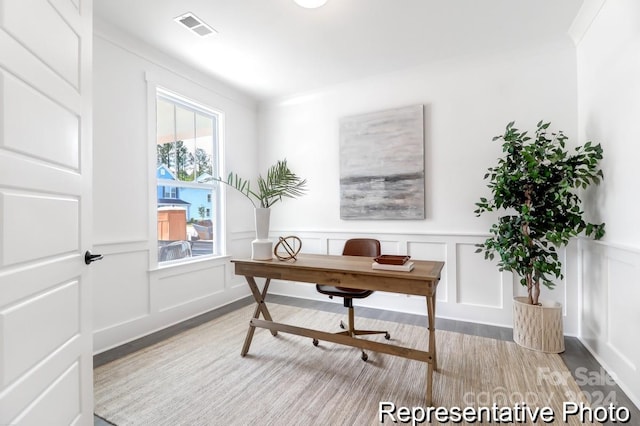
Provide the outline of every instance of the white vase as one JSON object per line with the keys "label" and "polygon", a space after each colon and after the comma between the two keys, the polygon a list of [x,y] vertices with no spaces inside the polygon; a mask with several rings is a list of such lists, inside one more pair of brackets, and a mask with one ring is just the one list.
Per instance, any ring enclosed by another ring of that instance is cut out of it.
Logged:
{"label": "white vase", "polygon": [[564,352],[565,348],[564,343],[562,309],[561,303],[542,301],[540,305],[535,305],[527,304],[527,297],[514,297],[514,318],[513,338],[516,343],[526,348],[547,353],[559,353]]}
{"label": "white vase", "polygon": [[268,260],[272,259],[272,248],[273,250],[272,242],[268,239],[270,219],[270,208],[256,208],[254,212],[255,214],[256,239],[252,241],[252,259],[257,260]]}

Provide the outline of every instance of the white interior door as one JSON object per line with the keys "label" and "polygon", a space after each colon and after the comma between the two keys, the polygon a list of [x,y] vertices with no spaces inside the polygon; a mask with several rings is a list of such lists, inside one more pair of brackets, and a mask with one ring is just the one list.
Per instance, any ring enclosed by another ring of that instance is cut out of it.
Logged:
{"label": "white interior door", "polygon": [[84,253],[90,246],[91,214],[91,94],[92,0],[0,0],[0,425],[60,425],[93,423],[91,299],[90,267],[84,264]]}

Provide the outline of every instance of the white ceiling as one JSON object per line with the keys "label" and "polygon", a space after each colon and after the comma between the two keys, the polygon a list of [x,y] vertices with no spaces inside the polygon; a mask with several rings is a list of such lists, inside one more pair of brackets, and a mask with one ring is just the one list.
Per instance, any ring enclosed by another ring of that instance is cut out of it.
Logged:
{"label": "white ceiling", "polygon": [[[260,100],[286,96],[377,74],[392,72],[458,56],[532,47],[568,38],[568,31],[584,0],[328,0],[326,5],[318,9],[305,9],[296,5],[293,0],[93,0],[96,20],[107,23],[192,66],[240,89]],[[190,11],[218,31],[218,35],[201,38],[174,22],[173,18]]]}

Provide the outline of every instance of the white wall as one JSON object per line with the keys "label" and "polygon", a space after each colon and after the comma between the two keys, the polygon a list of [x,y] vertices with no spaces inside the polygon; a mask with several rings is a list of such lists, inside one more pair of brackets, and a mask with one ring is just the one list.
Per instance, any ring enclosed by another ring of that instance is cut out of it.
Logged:
{"label": "white wall", "polygon": [[[501,274],[493,264],[484,260],[473,245],[484,239],[492,221],[491,217],[475,218],[475,202],[489,193],[483,177],[488,167],[492,166],[501,152],[499,143],[491,141],[492,137],[503,132],[507,122],[514,120],[521,129],[532,129],[540,119],[551,121],[556,129],[562,129],[572,138],[576,138],[577,108],[575,47],[568,38],[533,50],[460,58],[430,66],[360,80],[291,98],[269,102],[260,106],[260,161],[263,168],[277,159],[287,157],[293,169],[309,179],[309,194],[299,199],[286,201],[272,210],[272,236],[296,234],[303,237],[303,252],[339,253],[345,238],[355,235],[373,235],[382,239],[384,253],[407,253],[418,259],[427,258],[446,261],[446,267],[439,289],[438,316],[511,326],[513,294],[522,290],[509,274]],[[338,122],[340,117],[422,103],[425,107],[426,220],[404,221],[341,220],[339,216],[339,147]],[[577,288],[559,283],[558,289],[542,295],[562,302],[566,308],[565,331],[569,334],[577,333]],[[377,294],[361,303],[373,306],[424,313],[424,300]],[[312,298],[319,297],[312,287],[274,283],[272,291]]]}
{"label": "white wall", "polygon": [[578,45],[579,125],[581,143],[590,140],[602,143],[604,151],[603,169],[605,178],[600,188],[589,193],[588,212],[592,218],[605,221],[607,234],[602,242],[581,241],[578,253],[581,276],[581,300],[580,337],[585,344],[607,368],[619,378],[619,384],[634,401],[640,407],[640,344],[636,328],[640,321],[638,303],[640,296],[640,230],[638,224],[640,169],[637,164],[640,157],[640,51],[640,3],[635,0],[606,0]]}
{"label": "white wall", "polygon": [[[303,170],[310,183],[310,194],[295,202],[295,214],[285,214],[286,209],[273,211],[273,225],[285,224],[294,228],[368,230],[374,225],[376,229],[390,231],[463,233],[486,231],[491,219],[476,219],[473,213],[475,201],[487,191],[482,178],[488,166],[493,165],[500,152],[499,143],[490,141],[492,137],[503,132],[506,124],[514,119],[521,128],[533,128],[540,119],[550,120],[570,136],[576,136],[576,90],[575,51],[568,37],[565,41],[533,51],[504,53],[500,55],[471,57],[349,83],[293,98],[261,105],[260,116],[261,166],[286,156],[294,169]],[[339,219],[338,121],[340,117],[414,104],[425,104],[426,221],[344,221]]]}
{"label": "white wall", "polygon": [[[94,44],[94,252],[104,254],[104,260],[94,263],[94,351],[98,352],[217,307],[249,294],[242,280],[234,276],[227,258],[212,259],[185,266],[168,267],[159,269],[150,263],[150,254],[157,249],[155,241],[156,214],[150,201],[155,197],[153,166],[155,148],[149,138],[148,112],[153,116],[153,108],[148,110],[148,80],[223,112],[225,116],[225,166],[250,178],[255,171],[257,162],[256,146],[257,108],[254,100],[216,81],[198,74],[176,61],[97,22]],[[253,228],[252,211],[246,200],[230,195],[227,200],[227,238],[229,250],[240,255],[249,255],[249,249],[237,241],[243,241]]]}

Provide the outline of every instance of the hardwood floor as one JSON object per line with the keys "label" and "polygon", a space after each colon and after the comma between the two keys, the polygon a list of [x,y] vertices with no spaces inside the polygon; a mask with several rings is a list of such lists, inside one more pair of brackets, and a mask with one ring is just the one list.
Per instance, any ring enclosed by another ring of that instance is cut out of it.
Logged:
{"label": "hardwood floor", "polygon": [[[560,355],[587,399],[594,406],[608,406],[611,401],[615,406],[628,408],[631,416],[631,424],[640,424],[640,411],[617,385],[596,360],[576,337],[565,337],[565,352]],[[139,350],[242,307],[253,303],[253,298],[246,298],[212,311],[94,356],[94,368]],[[513,338],[511,328],[501,327],[437,318],[436,329],[444,330],[509,341]],[[425,316],[361,307],[356,307],[356,316],[427,327]],[[306,308],[346,314],[346,310],[341,303],[325,302],[273,295],[268,295],[267,302],[277,303]],[[96,416],[94,425],[99,426],[113,425]],[[553,377],[543,378],[553,380]]]}

